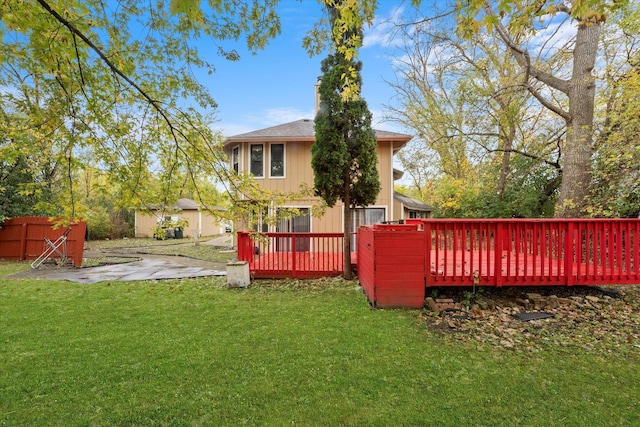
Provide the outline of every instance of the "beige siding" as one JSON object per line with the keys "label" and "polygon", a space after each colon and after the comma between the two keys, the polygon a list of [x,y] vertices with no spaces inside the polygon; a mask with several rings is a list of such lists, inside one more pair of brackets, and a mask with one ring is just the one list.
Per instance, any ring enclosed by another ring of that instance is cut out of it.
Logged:
{"label": "beige siding", "polygon": [[[201,213],[195,210],[187,210],[170,216],[177,216],[188,220],[189,224],[183,231],[184,238],[189,238],[193,237],[194,231],[201,236],[211,236],[223,233],[224,228],[221,220],[205,212]],[[135,216],[136,226],[135,237],[153,237],[153,233],[152,229],[156,226],[162,213],[158,211],[151,213],[145,213],[136,211]]]}
{"label": "beige siding", "polygon": [[152,228],[156,225],[158,221],[158,217],[152,214],[135,211],[135,237],[152,237]]}
{"label": "beige siding", "polygon": [[[311,166],[311,143],[305,142],[285,142],[285,178],[278,177],[270,178],[270,143],[263,143],[264,151],[264,168],[265,176],[255,178],[260,185],[269,190],[288,192],[298,191],[301,183],[306,183],[311,187],[313,184],[313,174]],[[239,171],[247,173],[250,171],[250,148],[254,143],[245,142],[241,144],[241,156],[242,160]],[[272,142],[276,144],[280,142]]]}
{"label": "beige siding", "polygon": [[394,199],[394,204],[393,202],[394,210],[394,214],[392,220],[394,221],[398,221],[402,219],[406,219],[408,215],[402,203]]}
{"label": "beige siding", "polygon": [[[256,178],[257,183],[266,189],[287,192],[297,192],[301,183],[307,183],[309,187],[313,187],[313,172],[311,164],[311,142],[304,142],[286,141],[285,146],[285,178],[270,178],[270,157],[269,142],[261,143],[264,147],[264,178]],[[399,215],[400,209],[393,205],[393,147],[391,142],[383,141],[378,144],[377,152],[378,158],[378,169],[381,185],[381,191],[374,205],[378,207],[386,207],[387,220]],[[343,210],[342,203],[338,202],[333,208],[328,208],[322,218],[313,217],[311,228],[313,232],[341,232],[343,228]],[[240,145],[240,172],[248,173],[250,169],[250,146],[256,143],[246,142],[230,145],[229,150],[236,146]],[[312,201],[293,202],[287,206],[310,206]],[[236,221],[236,228],[241,230],[240,221]],[[271,143],[283,143],[275,140]]]}
{"label": "beige siding", "polygon": [[381,190],[376,201],[375,205],[387,207],[387,216],[391,216],[391,205],[393,198],[393,186],[391,149],[391,144],[388,142],[382,142],[378,144],[377,154],[378,158],[378,169],[381,186]]}

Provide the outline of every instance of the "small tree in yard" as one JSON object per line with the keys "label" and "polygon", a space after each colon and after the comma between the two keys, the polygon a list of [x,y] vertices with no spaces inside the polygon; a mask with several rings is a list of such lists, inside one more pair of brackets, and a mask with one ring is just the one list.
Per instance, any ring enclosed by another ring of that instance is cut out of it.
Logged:
{"label": "small tree in yard", "polygon": [[[364,99],[360,98],[359,91],[361,84],[361,62],[350,59],[342,52],[334,39],[338,51],[328,56],[322,63],[322,77],[319,87],[320,107],[315,119],[315,128],[316,140],[312,147],[312,165],[314,172],[315,194],[323,198],[329,207],[333,207],[339,198],[344,204],[344,278],[348,280],[353,278],[350,259],[351,213],[353,208],[374,203],[380,190],[379,174],[376,167],[377,159],[377,141],[375,133],[371,126],[371,114]],[[348,34],[361,37],[362,29],[353,26]],[[345,96],[344,89],[349,86],[350,96]],[[345,76],[349,76],[349,82],[345,83]]]}

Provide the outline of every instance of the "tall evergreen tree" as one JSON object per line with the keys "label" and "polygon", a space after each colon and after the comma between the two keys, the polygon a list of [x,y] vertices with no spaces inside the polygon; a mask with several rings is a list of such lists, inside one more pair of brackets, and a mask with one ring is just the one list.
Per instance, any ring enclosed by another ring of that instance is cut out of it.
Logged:
{"label": "tall evergreen tree", "polygon": [[[315,119],[316,140],[312,147],[312,166],[315,174],[314,179],[315,193],[324,199],[328,206],[333,207],[339,199],[343,202],[344,212],[344,279],[352,279],[351,260],[351,217],[352,209],[374,203],[380,191],[379,175],[376,167],[377,161],[377,142],[375,133],[371,126],[371,114],[364,99],[358,95],[362,82],[360,73],[362,66],[361,62],[348,58],[340,49],[339,43],[349,39],[358,37],[362,41],[362,27],[352,26],[339,41],[334,40],[337,52],[329,55],[322,63],[321,70],[323,74],[319,87],[320,107]],[[345,79],[349,75],[349,96],[344,95]],[[334,23],[336,14],[335,9],[328,8]]]}

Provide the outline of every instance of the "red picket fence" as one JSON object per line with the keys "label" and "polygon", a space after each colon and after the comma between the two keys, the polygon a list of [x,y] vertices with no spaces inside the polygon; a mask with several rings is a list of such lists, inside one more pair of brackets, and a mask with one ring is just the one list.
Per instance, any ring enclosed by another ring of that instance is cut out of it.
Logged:
{"label": "red picket fence", "polygon": [[238,260],[249,262],[249,268],[253,277],[260,278],[312,278],[332,276],[337,276],[343,273],[343,233],[262,233],[253,238],[249,232],[239,231],[238,236]]}
{"label": "red picket fence", "polygon": [[[48,217],[18,217],[7,220],[1,224],[0,233],[0,259],[17,260],[35,260],[47,249],[45,238],[53,242],[64,234],[67,228],[63,226],[55,229]],[[86,228],[86,222],[79,222],[68,226],[72,229],[68,234],[66,243],[67,251],[67,257],[72,260],[74,266],[80,267],[82,263]]]}

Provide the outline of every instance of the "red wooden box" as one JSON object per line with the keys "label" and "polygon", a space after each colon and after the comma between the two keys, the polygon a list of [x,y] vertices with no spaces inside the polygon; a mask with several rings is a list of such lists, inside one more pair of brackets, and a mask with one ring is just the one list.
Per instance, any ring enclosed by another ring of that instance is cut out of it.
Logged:
{"label": "red wooden box", "polygon": [[423,307],[425,295],[425,243],[424,232],[420,231],[418,225],[375,225],[361,227],[358,231],[358,276],[365,293],[371,304],[375,307],[392,308],[396,307],[417,308]]}

